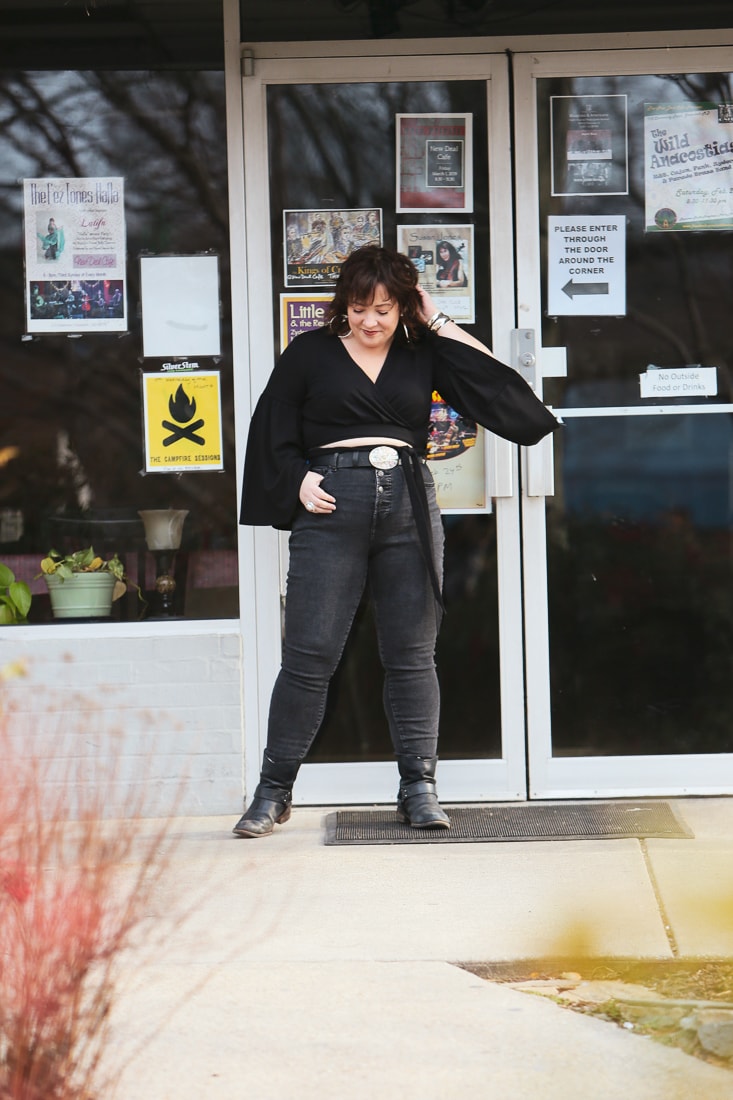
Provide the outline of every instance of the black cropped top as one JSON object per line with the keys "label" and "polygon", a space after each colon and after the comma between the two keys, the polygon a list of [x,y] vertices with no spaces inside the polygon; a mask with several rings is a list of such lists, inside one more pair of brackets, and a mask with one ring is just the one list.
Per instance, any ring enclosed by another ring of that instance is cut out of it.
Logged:
{"label": "black cropped top", "polygon": [[308,469],[308,452],[340,440],[361,437],[391,437],[411,445],[420,455],[425,453],[434,390],[458,412],[510,441],[530,446],[558,427],[558,422],[516,371],[470,345],[426,331],[420,341],[412,345],[395,339],[375,383],[355,364],[339,337],[324,328],[299,335],[282,353],[258,402],[251,423],[245,459],[241,523],[288,529],[299,503],[299,488]]}

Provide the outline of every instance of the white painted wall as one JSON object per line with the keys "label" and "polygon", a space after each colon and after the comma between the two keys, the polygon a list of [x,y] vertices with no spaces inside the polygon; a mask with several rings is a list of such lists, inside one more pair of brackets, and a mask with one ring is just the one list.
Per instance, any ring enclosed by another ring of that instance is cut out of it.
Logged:
{"label": "white painted wall", "polygon": [[[204,624],[209,632],[178,633],[182,626],[167,622],[161,631],[116,632],[107,627],[88,626],[81,636],[69,631],[55,637],[53,629],[13,627],[0,628],[0,670],[21,660],[27,674],[0,681],[3,735],[23,757],[43,761],[44,782],[57,791],[65,784],[71,808],[78,786],[90,794],[104,792],[105,817],[234,814],[241,812],[243,755],[241,637],[238,630],[218,633],[213,623]],[[13,782],[6,769],[2,782]]]}

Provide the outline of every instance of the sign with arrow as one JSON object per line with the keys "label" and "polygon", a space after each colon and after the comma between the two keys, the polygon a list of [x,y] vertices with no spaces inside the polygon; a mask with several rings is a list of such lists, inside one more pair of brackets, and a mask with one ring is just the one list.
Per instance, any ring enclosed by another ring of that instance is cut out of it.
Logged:
{"label": "sign with arrow", "polygon": [[569,315],[606,315],[623,316],[626,312],[626,220],[624,216],[568,216],[548,216],[548,304],[547,311],[550,316]]}
{"label": "sign with arrow", "polygon": [[146,374],[142,375],[145,436],[145,472],[211,471],[223,469],[220,384],[220,377],[218,371],[195,371],[184,374]]}

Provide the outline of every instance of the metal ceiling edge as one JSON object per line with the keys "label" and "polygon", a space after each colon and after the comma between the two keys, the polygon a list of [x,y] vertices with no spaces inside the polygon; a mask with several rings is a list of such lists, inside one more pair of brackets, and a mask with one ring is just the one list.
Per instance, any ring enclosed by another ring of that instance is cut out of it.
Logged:
{"label": "metal ceiling edge", "polygon": [[256,58],[271,60],[322,57],[363,57],[367,44],[369,55],[376,58],[396,55],[427,56],[449,52],[453,54],[522,53],[583,50],[648,49],[733,45],[733,27],[701,30],[680,30],[645,32],[629,32],[479,37],[399,39],[358,39],[334,41],[243,42],[239,48],[242,55],[251,50]]}

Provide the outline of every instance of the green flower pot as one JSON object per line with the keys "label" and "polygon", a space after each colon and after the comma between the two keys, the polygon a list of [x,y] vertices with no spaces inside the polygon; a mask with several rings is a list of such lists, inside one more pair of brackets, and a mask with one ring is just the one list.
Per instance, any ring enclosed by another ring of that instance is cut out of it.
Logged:
{"label": "green flower pot", "polygon": [[111,613],[112,597],[116,579],[111,573],[101,572],[97,573],[75,573],[65,579],[52,575],[44,576],[49,591],[53,613],[56,618],[76,618],[109,617]]}

